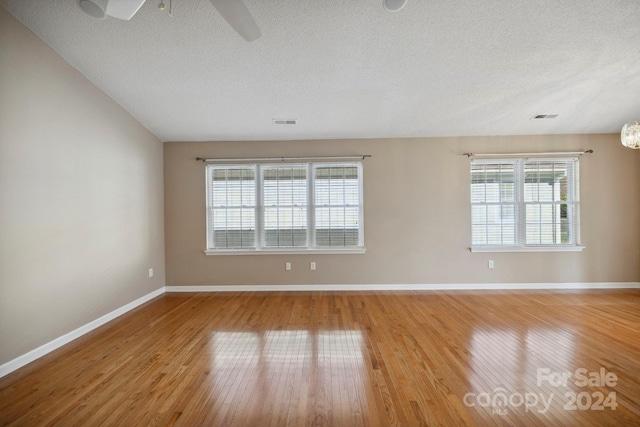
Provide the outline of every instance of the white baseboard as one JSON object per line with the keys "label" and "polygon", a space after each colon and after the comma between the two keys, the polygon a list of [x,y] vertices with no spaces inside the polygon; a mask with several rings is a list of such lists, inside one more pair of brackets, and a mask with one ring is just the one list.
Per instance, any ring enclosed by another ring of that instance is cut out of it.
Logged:
{"label": "white baseboard", "polygon": [[555,290],[574,289],[578,290],[601,289],[640,289],[640,282],[582,282],[578,283],[482,283],[460,284],[354,284],[270,285],[237,285],[189,286],[168,286],[160,288],[68,333],[45,344],[0,366],[0,378],[16,370],[116,318],[154,298],[167,292],[244,292],[267,291],[400,291],[404,290],[413,291],[444,291],[493,290]]}
{"label": "white baseboard", "polygon": [[450,284],[329,284],[287,285],[222,285],[200,286],[165,286],[166,292],[235,292],[276,291],[379,291],[420,290],[433,291],[437,290],[456,291],[481,290],[551,290],[574,289],[640,289],[640,282],[580,282],[578,283],[484,283]]}
{"label": "white baseboard", "polygon": [[24,366],[70,342],[91,331],[137,307],[154,298],[165,293],[165,288],[162,287],[119,308],[70,332],[43,345],[0,366],[0,378]]}

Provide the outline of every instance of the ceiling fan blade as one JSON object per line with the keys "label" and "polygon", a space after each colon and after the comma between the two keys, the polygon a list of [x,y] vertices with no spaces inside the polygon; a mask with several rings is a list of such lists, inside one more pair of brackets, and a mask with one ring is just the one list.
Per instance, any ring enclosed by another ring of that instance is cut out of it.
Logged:
{"label": "ceiling fan blade", "polygon": [[214,7],[233,29],[248,42],[258,39],[261,35],[260,30],[248,9],[242,0],[210,0]]}
{"label": "ceiling fan blade", "polygon": [[108,0],[106,8],[106,14],[113,17],[124,20],[130,20],[137,12],[140,8],[145,2],[145,0]]}

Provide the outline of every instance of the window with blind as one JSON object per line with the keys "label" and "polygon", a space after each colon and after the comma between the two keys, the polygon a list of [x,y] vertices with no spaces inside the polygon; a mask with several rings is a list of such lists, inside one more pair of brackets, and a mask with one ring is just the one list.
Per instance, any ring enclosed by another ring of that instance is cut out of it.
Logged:
{"label": "window with blind", "polygon": [[362,162],[298,163],[219,165],[213,164],[207,165],[207,254],[226,253],[289,252],[323,251],[332,252],[363,252]]}
{"label": "window with blind", "polygon": [[472,230],[472,250],[580,250],[579,241],[579,175],[577,158],[523,159],[472,159],[471,164],[471,208]]}
{"label": "window with blind", "polygon": [[263,217],[262,242],[264,247],[268,248],[291,247],[306,247],[308,242],[307,238],[308,230],[308,198],[307,165],[288,165],[286,166],[265,166],[261,168],[262,174],[262,211]]}
{"label": "window with blind", "polygon": [[361,206],[360,201],[360,175],[358,165],[315,165],[314,169],[315,242],[317,246],[326,247],[341,247],[358,246],[361,238],[360,221]]}
{"label": "window with blind", "polygon": [[256,248],[256,166],[211,167],[207,168],[208,196],[208,221],[209,225],[208,246],[212,247],[229,249],[250,248]]}

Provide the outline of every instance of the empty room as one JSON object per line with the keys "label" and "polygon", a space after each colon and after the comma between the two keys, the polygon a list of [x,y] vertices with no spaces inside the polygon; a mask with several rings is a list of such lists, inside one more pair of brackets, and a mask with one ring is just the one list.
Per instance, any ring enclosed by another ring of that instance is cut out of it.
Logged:
{"label": "empty room", "polygon": [[0,426],[640,426],[640,1],[605,1],[281,0],[0,0]]}

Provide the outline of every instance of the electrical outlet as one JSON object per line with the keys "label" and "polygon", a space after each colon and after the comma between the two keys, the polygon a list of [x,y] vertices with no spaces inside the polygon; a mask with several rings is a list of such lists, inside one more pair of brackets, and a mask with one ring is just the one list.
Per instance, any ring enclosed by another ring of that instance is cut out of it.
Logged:
{"label": "electrical outlet", "polygon": [[493,269],[494,267],[494,262],[493,260],[489,260],[488,263],[488,267],[489,269]]}
{"label": "electrical outlet", "polygon": [[310,262],[310,270],[316,270],[316,262],[312,262],[314,261]]}
{"label": "electrical outlet", "polygon": [[292,270],[291,269],[291,264],[290,262],[286,262],[285,265],[285,269],[288,271]]}
{"label": "electrical outlet", "polygon": [[151,278],[154,276],[153,268],[149,268],[148,273],[148,277]]}

